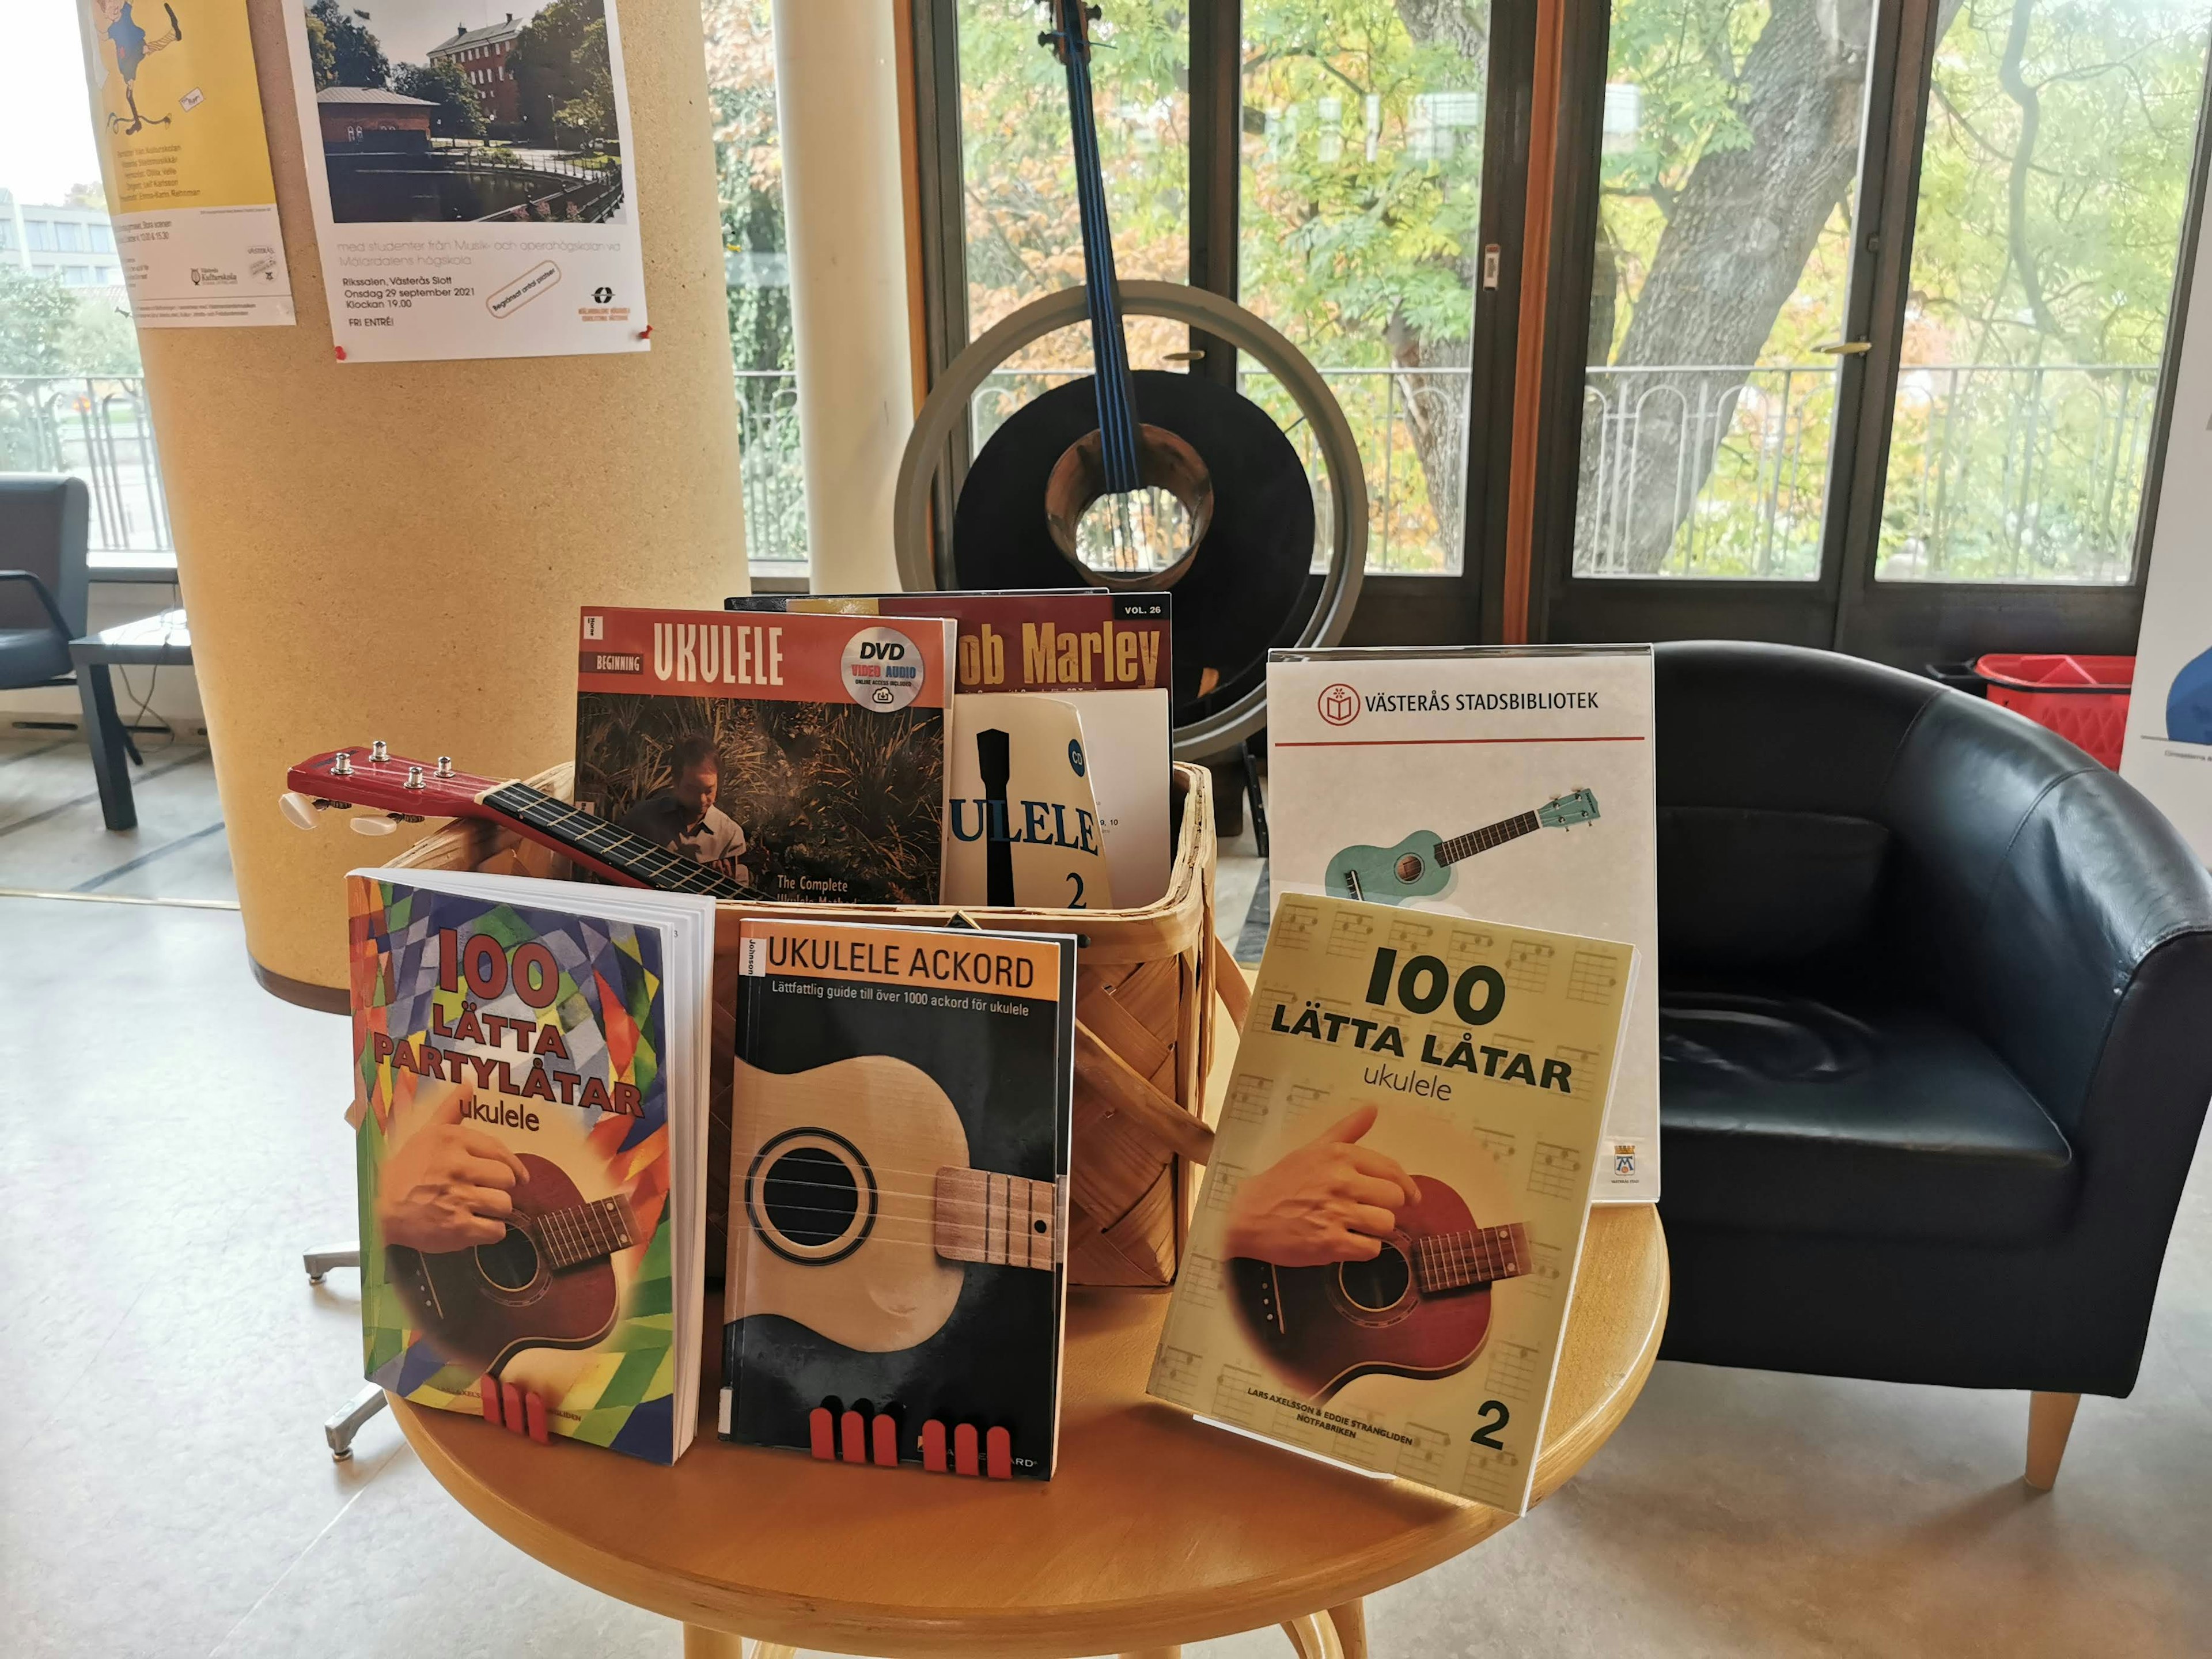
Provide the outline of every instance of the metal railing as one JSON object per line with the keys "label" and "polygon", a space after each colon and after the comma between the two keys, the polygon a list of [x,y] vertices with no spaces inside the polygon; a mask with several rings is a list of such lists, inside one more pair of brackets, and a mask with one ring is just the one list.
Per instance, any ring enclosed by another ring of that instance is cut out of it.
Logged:
{"label": "metal railing", "polygon": [[68,473],[85,479],[92,498],[90,542],[94,552],[167,554],[173,546],[143,379],[133,376],[46,376],[0,375],[0,471]]}
{"label": "metal railing", "polygon": [[[2128,574],[2156,401],[2155,365],[1966,365],[1902,371],[1891,446],[1879,573],[1886,580],[2123,581]],[[1837,370],[1820,364],[1761,368],[1591,368],[1589,372],[1574,569],[1583,576],[1645,574],[1808,579],[1818,573]],[[1359,440],[1370,495],[1370,569],[1382,572],[1453,573],[1460,565],[1467,369],[1361,368],[1323,370]],[[0,375],[0,470],[73,472],[91,487],[94,551],[166,554],[172,544],[143,381],[139,377]],[[795,374],[769,369],[737,374],[743,496],[750,562],[803,571],[807,550]],[[1014,409],[1077,371],[1000,370],[977,392],[971,411],[978,448]],[[1252,370],[1239,386],[1282,422],[1316,477],[1317,561],[1325,556],[1329,489],[1304,426],[1271,376]],[[1451,489],[1431,490],[1431,471],[1449,473]]]}
{"label": "metal railing", "polygon": [[[1891,437],[1877,574],[1883,580],[2115,581],[2128,577],[2156,400],[2156,365],[1968,365],[1908,366],[1900,371]],[[1587,371],[1574,568],[1577,576],[1652,575],[1809,580],[1820,573],[1838,368],[1832,363],[1771,366],[1590,367]]]}

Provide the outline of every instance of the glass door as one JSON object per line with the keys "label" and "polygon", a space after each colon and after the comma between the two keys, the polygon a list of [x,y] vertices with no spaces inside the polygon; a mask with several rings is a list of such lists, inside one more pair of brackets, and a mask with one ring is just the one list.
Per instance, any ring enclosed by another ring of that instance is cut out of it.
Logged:
{"label": "glass door", "polygon": [[2156,442],[2160,367],[2179,260],[2206,53],[2206,0],[1611,0],[1604,58],[1583,63],[1569,156],[1590,197],[1554,270],[1554,295],[1589,319],[1586,340],[1556,343],[1580,362],[1554,374],[1540,521],[1538,638],[1721,636],[1791,640],[1910,663],[1988,648],[2130,649],[2139,599],[2136,538]]}
{"label": "glass door", "polygon": [[[1121,276],[1188,283],[1232,297],[1280,331],[1320,368],[1359,442],[1370,499],[1368,575],[1352,637],[1371,641],[1474,639],[1494,571],[1478,553],[1498,541],[1521,254],[1517,230],[1527,160],[1528,72],[1535,0],[1103,0],[1093,65],[1103,163]],[[1035,0],[915,0],[919,100],[929,152],[922,160],[924,285],[931,373],[1021,303],[1083,281],[1061,71],[1039,45]],[[1320,526],[1330,524],[1329,481],[1288,395],[1267,371],[1217,342],[1151,319],[1132,319],[1127,332],[1133,368],[1185,370],[1230,384],[1275,416],[1309,461]],[[1000,370],[974,401],[966,454],[980,447],[1016,408],[1090,368],[1088,329],[1077,326],[1037,341]]]}

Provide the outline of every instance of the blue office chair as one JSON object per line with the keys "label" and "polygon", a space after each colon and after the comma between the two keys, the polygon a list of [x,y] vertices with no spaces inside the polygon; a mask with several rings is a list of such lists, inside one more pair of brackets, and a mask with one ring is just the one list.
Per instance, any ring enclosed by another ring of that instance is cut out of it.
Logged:
{"label": "blue office chair", "polygon": [[[88,586],[88,555],[89,492],[82,479],[60,475],[0,473],[0,691],[75,684],[69,642],[87,633]],[[133,763],[143,764],[126,730],[115,733]],[[88,744],[101,742],[103,733],[86,732]]]}

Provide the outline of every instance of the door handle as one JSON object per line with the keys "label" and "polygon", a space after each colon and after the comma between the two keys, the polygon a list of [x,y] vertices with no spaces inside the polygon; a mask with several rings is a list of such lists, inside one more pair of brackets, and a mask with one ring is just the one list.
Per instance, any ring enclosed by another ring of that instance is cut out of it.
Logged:
{"label": "door handle", "polygon": [[1871,350],[1871,341],[1836,341],[1816,345],[1810,349],[1816,353],[1834,356],[1853,356],[1864,355]]}

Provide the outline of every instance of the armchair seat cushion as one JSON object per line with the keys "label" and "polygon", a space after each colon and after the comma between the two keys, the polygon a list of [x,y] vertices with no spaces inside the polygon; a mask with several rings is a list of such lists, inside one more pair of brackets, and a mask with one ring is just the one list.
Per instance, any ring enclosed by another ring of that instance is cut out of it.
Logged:
{"label": "armchair seat cushion", "polygon": [[40,685],[68,676],[72,670],[67,640],[50,628],[34,629],[0,628],[0,688],[22,688]]}
{"label": "armchair seat cushion", "polygon": [[1711,984],[1662,988],[1662,1124],[1668,1155],[1662,1212],[1671,1225],[2002,1245],[2047,1237],[2064,1227],[2077,1194],[2078,1165],[2066,1136],[1998,1056],[1965,1027],[1928,1007],[1850,1007],[1806,994]]}

